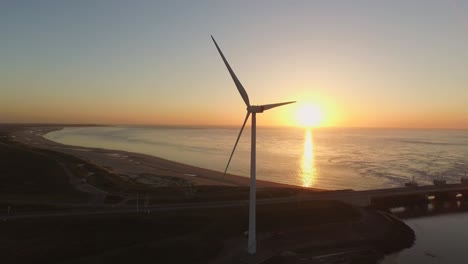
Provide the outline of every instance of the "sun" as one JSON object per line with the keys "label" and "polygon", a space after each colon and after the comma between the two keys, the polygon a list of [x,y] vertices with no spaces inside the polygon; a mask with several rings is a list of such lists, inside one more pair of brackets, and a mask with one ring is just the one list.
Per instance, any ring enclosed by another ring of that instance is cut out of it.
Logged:
{"label": "sun", "polygon": [[296,118],[298,125],[306,127],[314,127],[318,126],[322,123],[323,119],[323,114],[320,108],[316,105],[311,103],[309,103],[298,106],[296,113]]}

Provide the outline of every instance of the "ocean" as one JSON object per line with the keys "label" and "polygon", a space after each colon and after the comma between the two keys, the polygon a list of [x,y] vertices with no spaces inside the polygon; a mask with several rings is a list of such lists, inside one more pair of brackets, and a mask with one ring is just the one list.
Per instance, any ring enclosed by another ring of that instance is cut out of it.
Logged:
{"label": "ocean", "polygon": [[[327,189],[351,189],[358,190],[399,187],[413,178],[420,184],[431,184],[435,177],[443,176],[449,183],[457,183],[468,170],[468,130],[373,129],[341,128],[257,128],[257,179],[302,186]],[[240,128],[137,126],[109,126],[107,127],[69,127],[46,134],[45,138],[59,143],[78,146],[121,150],[146,154],[174,161],[223,172]],[[246,127],[227,172],[248,177],[250,172],[250,128]]]}

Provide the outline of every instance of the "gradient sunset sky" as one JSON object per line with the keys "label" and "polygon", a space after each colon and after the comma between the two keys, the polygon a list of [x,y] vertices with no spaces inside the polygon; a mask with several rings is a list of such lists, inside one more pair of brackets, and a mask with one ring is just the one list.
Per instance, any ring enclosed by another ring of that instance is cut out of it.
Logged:
{"label": "gradient sunset sky", "polygon": [[297,108],[305,104],[315,104],[324,114],[322,126],[357,127],[468,128],[468,2],[459,0],[443,1],[430,0],[358,1],[214,1],[0,1],[0,123],[23,122],[66,123],[233,125],[241,125],[245,112],[244,104],[210,37],[214,36],[249,95],[251,103],[258,104],[297,100],[298,104],[269,111],[257,118],[259,125],[294,125]]}

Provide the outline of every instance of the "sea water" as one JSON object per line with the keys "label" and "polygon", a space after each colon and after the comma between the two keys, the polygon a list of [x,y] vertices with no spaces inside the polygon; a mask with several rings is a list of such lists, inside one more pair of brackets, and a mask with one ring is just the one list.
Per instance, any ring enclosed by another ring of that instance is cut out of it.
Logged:
{"label": "sea water", "polygon": [[[468,130],[370,129],[356,129],[320,128],[316,129],[296,128],[257,128],[257,178],[259,179],[294,185],[328,189],[352,189],[356,190],[399,187],[413,178],[420,184],[431,184],[434,177],[443,176],[449,184],[458,182],[468,169]],[[109,126],[105,127],[68,127],[44,135],[47,139],[69,145],[120,150],[141,153],[218,171],[224,171],[238,133],[239,128],[216,127]],[[250,127],[246,127],[227,173],[249,176],[250,170]]]}
{"label": "sea water", "polygon": [[411,227],[415,233],[416,237],[415,243],[412,247],[396,253],[386,256],[379,264],[401,264],[424,263],[452,264],[453,263],[468,263],[468,258],[466,242],[468,239],[468,230],[465,226],[468,220],[468,211],[457,213],[422,217],[405,220],[405,223]]}

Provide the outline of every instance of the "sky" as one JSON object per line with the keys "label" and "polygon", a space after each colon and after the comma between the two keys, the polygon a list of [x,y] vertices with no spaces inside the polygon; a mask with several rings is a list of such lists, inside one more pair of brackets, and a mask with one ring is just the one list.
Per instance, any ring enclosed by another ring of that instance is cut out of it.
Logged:
{"label": "sky", "polygon": [[468,129],[468,1],[456,0],[328,1],[242,1],[122,1],[47,1],[7,1],[0,1],[0,123],[85,123],[108,124],[241,125],[245,115],[245,106],[210,37],[214,36],[249,95],[252,104],[261,104],[297,100],[296,104],[269,110],[257,118],[257,124],[270,126],[297,125],[298,109],[305,105],[313,105],[320,110],[322,117],[320,126],[349,127],[452,128]]}

